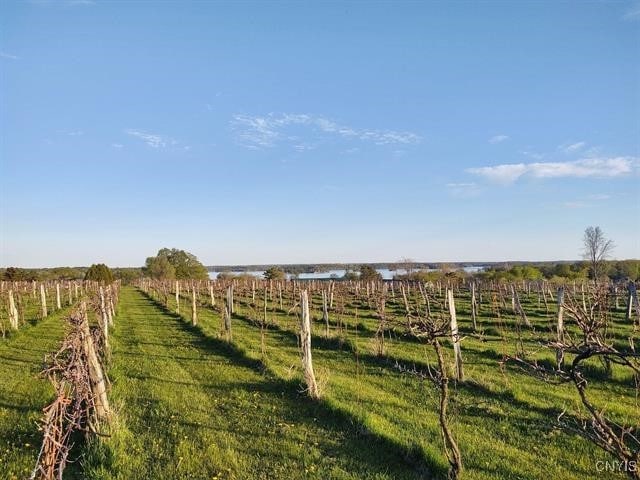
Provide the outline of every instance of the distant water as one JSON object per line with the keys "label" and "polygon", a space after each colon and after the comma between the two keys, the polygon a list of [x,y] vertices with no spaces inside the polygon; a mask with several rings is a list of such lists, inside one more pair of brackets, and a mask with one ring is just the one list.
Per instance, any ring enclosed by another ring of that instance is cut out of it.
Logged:
{"label": "distant water", "polygon": [[[323,280],[335,278],[336,279],[342,278],[346,274],[346,269],[335,269],[321,272],[305,273],[299,274],[297,278],[303,280],[309,280],[314,279]],[[383,269],[375,269],[381,274],[383,279],[390,280],[396,275],[407,274],[406,270],[401,269],[397,270]],[[244,274],[249,274],[263,279],[265,271],[248,271],[244,272],[240,271],[233,271],[227,272],[235,275]],[[475,273],[480,271],[484,268],[480,266],[468,266],[463,269],[466,273]],[[209,272],[209,278],[216,279],[219,272],[213,272]],[[291,278],[292,276],[288,274],[287,278]],[[437,269],[432,269],[431,271],[437,271]]]}

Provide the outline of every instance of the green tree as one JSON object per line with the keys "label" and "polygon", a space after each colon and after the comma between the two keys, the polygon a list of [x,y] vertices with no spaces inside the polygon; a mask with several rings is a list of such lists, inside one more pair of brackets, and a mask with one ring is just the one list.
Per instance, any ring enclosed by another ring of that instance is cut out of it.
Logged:
{"label": "green tree", "polygon": [[155,265],[157,269],[161,265],[162,269],[159,271],[163,274],[170,274],[170,270],[162,260],[163,264],[154,264],[154,258],[159,259],[164,259],[174,268],[174,275],[176,279],[208,279],[208,271],[198,260],[196,256],[183,250],[163,248],[159,250],[156,257],[149,257],[147,260],[147,268],[150,263]]}
{"label": "green tree", "polygon": [[84,278],[85,280],[89,280],[107,283],[113,282],[113,275],[109,267],[104,264],[92,264],[90,268],[87,271]]}
{"label": "green tree", "polygon": [[344,280],[351,281],[360,279],[359,278],[359,274],[355,271],[350,268],[346,269],[345,273],[342,278]]}
{"label": "green tree", "polygon": [[8,267],[5,271],[2,277],[4,280],[11,281],[22,281],[27,280],[27,272],[23,269],[15,267]]}
{"label": "green tree", "polygon": [[129,284],[133,281],[139,278],[143,275],[142,269],[138,268],[118,268],[113,270],[113,274],[115,279],[119,279],[125,284]]}
{"label": "green tree", "polygon": [[267,280],[283,280],[286,276],[284,270],[279,267],[274,266],[267,269],[264,274],[264,278]]}
{"label": "green tree", "polygon": [[145,265],[145,271],[148,277],[149,276],[156,279],[174,279],[176,276],[176,272],[174,267],[166,257],[155,256],[157,257],[147,257]]}
{"label": "green tree", "polygon": [[363,281],[378,281],[382,280],[382,276],[379,272],[369,265],[362,265],[360,268],[360,274],[359,279]]}

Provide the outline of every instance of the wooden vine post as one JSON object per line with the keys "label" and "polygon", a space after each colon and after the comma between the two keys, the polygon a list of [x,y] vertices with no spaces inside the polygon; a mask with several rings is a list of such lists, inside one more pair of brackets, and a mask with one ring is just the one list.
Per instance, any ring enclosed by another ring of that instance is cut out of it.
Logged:
{"label": "wooden vine post", "polygon": [[[557,296],[557,305],[558,309],[557,318],[557,338],[558,344],[562,344],[564,339],[563,313],[564,307],[564,287],[558,287]],[[556,351],[556,360],[557,368],[560,372],[563,368],[564,350],[559,345]]]}
{"label": "wooden vine post", "polygon": [[8,291],[9,307],[9,317],[10,325],[12,329],[18,329],[18,321],[19,317],[17,307],[16,309],[13,293],[11,289]]}
{"label": "wooden vine post", "polygon": [[446,292],[447,294],[447,300],[450,316],[450,327],[454,351],[456,380],[460,381],[464,381],[463,364],[460,342],[460,338],[458,328],[455,305],[453,294],[453,290],[448,288]]}
{"label": "wooden vine post", "polygon": [[59,310],[62,308],[61,304],[61,300],[60,287],[59,283],[56,283],[56,309]]}
{"label": "wooden vine post", "polygon": [[329,335],[329,325],[328,302],[328,298],[327,291],[323,289],[322,292],[322,300],[323,316],[323,320],[325,324],[325,335],[328,339]]}
{"label": "wooden vine post", "polygon": [[179,281],[176,281],[175,284],[175,289],[176,309],[176,313],[179,314],[180,312],[180,288]]}
{"label": "wooden vine post", "polygon": [[627,304],[626,319],[628,322],[631,321],[634,306],[635,306],[636,312],[639,319],[640,319],[640,301],[639,303],[636,287],[634,283],[631,280],[628,285],[628,299]]}
{"label": "wooden vine post", "polygon": [[301,306],[301,326],[300,335],[301,355],[303,371],[303,376],[307,389],[308,395],[313,399],[319,399],[319,393],[316,381],[312,362],[311,345],[311,331],[308,296],[307,289],[300,292]]}
{"label": "wooden vine post", "polygon": [[223,311],[224,319],[224,325],[227,336],[227,339],[230,343],[232,340],[232,332],[231,317],[231,313],[229,304],[227,299],[227,301],[223,302],[225,303]]}
{"label": "wooden vine post", "polygon": [[477,310],[478,306],[476,298],[476,286],[475,281],[471,281],[471,306],[472,324],[473,330],[476,331],[477,329]]}
{"label": "wooden vine post", "polygon": [[227,292],[227,306],[229,310],[230,315],[235,313],[234,306],[234,287],[233,283],[228,287]]}
{"label": "wooden vine post", "polygon": [[102,286],[99,287],[100,305],[99,304],[100,312],[100,326],[102,330],[103,336],[105,342],[105,346],[108,350],[109,346],[109,336],[108,331],[109,323],[109,317],[106,306],[104,290]]}
{"label": "wooden vine post", "polygon": [[196,296],[196,292],[195,288],[192,288],[192,325],[195,326],[197,325],[197,311]]}
{"label": "wooden vine post", "polygon": [[100,362],[98,358],[90,331],[87,315],[86,304],[82,301],[81,306],[82,325],[81,323],[83,347],[87,358],[91,388],[94,398],[97,421],[104,421],[108,419],[110,410],[106,392],[106,386],[105,377]]}
{"label": "wooden vine post", "polygon": [[48,314],[47,307],[46,298],[46,294],[44,284],[41,283],[40,286],[41,307],[41,312],[42,318],[46,318]]}

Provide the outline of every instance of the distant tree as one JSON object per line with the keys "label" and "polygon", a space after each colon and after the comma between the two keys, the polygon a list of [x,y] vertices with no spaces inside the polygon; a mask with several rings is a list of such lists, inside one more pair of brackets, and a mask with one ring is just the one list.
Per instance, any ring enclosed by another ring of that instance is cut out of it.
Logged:
{"label": "distant tree", "polygon": [[208,271],[198,260],[196,256],[183,250],[163,248],[159,250],[156,257],[148,257],[147,264],[151,263],[157,268],[163,267],[160,272],[165,275],[170,274],[170,271],[164,262],[161,264],[155,264],[153,258],[163,258],[173,267],[175,279],[208,279]]}
{"label": "distant tree", "polygon": [[355,271],[350,269],[346,269],[344,274],[342,278],[344,280],[351,281],[360,279],[359,278],[359,273]]}
{"label": "distant tree", "polygon": [[610,267],[608,274],[611,279],[619,281],[622,280],[631,280],[635,281],[640,280],[640,260],[625,260],[621,261],[613,262]]}
{"label": "distant tree", "polygon": [[284,270],[278,267],[274,266],[267,269],[264,274],[264,278],[267,280],[280,280],[284,279],[286,275],[285,274]]}
{"label": "distant tree", "polygon": [[360,268],[360,272],[359,279],[363,281],[378,281],[382,280],[382,276],[379,272],[369,265],[362,265]]}
{"label": "distant tree", "polygon": [[2,279],[9,281],[23,281],[27,280],[27,272],[23,269],[15,267],[8,267],[4,272]]}
{"label": "distant tree", "polygon": [[125,284],[129,284],[133,281],[139,278],[143,275],[142,269],[138,268],[118,268],[113,270],[113,274],[115,279],[119,279]]}
{"label": "distant tree", "polygon": [[49,272],[49,276],[54,279],[70,280],[81,279],[86,275],[81,269],[69,267],[58,267],[50,270]]}
{"label": "distant tree", "polygon": [[113,280],[113,275],[109,267],[104,264],[92,264],[90,268],[87,271],[84,278],[85,280],[89,280],[107,283],[111,283]]}
{"label": "distant tree", "polygon": [[166,257],[157,256],[155,257],[149,257],[146,259],[145,268],[146,275],[156,279],[163,279],[167,280],[176,278],[176,272],[175,268]]}
{"label": "distant tree", "polygon": [[585,230],[583,239],[584,251],[583,256],[590,264],[592,276],[595,281],[603,274],[605,260],[609,257],[614,247],[613,241],[606,238],[599,226],[594,227],[590,226]]}
{"label": "distant tree", "polygon": [[416,261],[410,258],[401,258],[396,264],[396,268],[399,270],[404,270],[406,274],[407,274],[411,275],[416,267]]}

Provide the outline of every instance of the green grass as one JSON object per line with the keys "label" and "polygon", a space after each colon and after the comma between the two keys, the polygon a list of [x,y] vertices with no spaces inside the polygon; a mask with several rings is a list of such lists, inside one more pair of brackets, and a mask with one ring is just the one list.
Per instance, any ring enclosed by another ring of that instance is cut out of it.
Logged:
{"label": "green grass", "polygon": [[[594,468],[597,461],[612,458],[573,432],[557,428],[555,419],[566,407],[568,416],[581,417],[584,412],[571,385],[550,386],[512,367],[499,367],[502,356],[515,352],[515,318],[503,315],[501,320],[493,319],[485,309],[480,328],[495,329],[494,335],[471,336],[464,301],[458,301],[460,323],[467,336],[462,343],[467,381],[454,386],[455,396],[452,406],[454,428],[462,451],[466,478],[478,479],[499,478],[541,479],[553,472],[554,479],[602,478]],[[346,310],[339,322],[345,326],[338,333],[334,322],[330,338],[325,339],[317,307],[313,347],[314,365],[323,387],[323,403],[326,407],[356,420],[361,430],[385,438],[402,449],[406,458],[439,476],[446,470],[437,420],[437,395],[430,383],[397,371],[392,367],[395,361],[424,370],[427,359],[433,364],[433,353],[423,345],[390,332],[392,339],[387,341],[387,356],[381,360],[373,355],[372,339],[376,324],[371,311],[360,301]],[[246,300],[239,300],[237,306],[233,329],[233,343],[246,357],[263,363],[270,373],[285,381],[300,382],[299,359],[296,335],[298,319],[278,311],[269,311],[269,320],[279,326],[269,328],[266,335],[266,355],[262,354],[260,331],[255,319],[262,317],[261,306],[252,309]],[[617,420],[636,425],[640,423],[640,411],[632,392],[632,378],[615,368],[612,380],[603,376],[601,368],[594,364],[589,390],[591,398]],[[539,350],[539,340],[551,332],[553,314],[545,315],[531,298],[522,298],[535,330],[522,329],[524,347],[530,351]],[[222,338],[220,315],[211,309],[199,310],[200,332],[212,338]],[[631,333],[631,326],[622,324],[618,315],[614,328],[623,337]],[[538,359],[552,361],[553,352],[536,353]],[[401,317],[399,304],[390,303],[389,308]],[[185,297],[183,311],[190,305]],[[359,313],[356,322],[355,305]]]}
{"label": "green grass", "polygon": [[52,400],[54,391],[48,380],[40,377],[39,373],[43,367],[44,355],[56,351],[65,333],[66,325],[62,317],[67,313],[69,309],[64,309],[50,315],[44,320],[23,326],[6,339],[0,341],[0,479],[26,479],[34,467],[41,441],[41,436],[36,424],[42,414],[42,408]]}
{"label": "green grass", "polygon": [[420,466],[402,460],[403,452],[395,443],[380,435],[363,433],[354,419],[321,403],[312,402],[299,392],[297,382],[290,382],[264,372],[260,363],[251,360],[233,345],[229,345],[200,329],[188,326],[182,318],[166,311],[136,290],[124,288],[112,338],[113,360],[110,376],[113,386],[110,397],[117,412],[117,422],[108,438],[89,447],[78,476],[85,478],[147,479],[152,478],[198,478],[261,479],[284,478],[388,479],[420,478]]}
{"label": "green grass", "polygon": [[[190,299],[185,292],[181,301],[182,315],[175,314],[175,299],[170,295],[167,307],[132,287],[124,287],[111,335],[112,361],[108,368],[112,386],[109,397],[116,415],[108,436],[75,449],[66,477],[94,479],[200,478],[237,479],[288,479],[292,478],[377,479],[446,478],[447,466],[437,419],[437,393],[430,381],[397,370],[396,363],[424,372],[436,360],[430,348],[402,334],[403,305],[398,295],[386,304],[391,327],[387,332],[385,357],[374,355],[375,312],[367,305],[363,295],[337,298],[328,338],[321,320],[319,291],[312,296],[314,366],[323,393],[320,401],[311,401],[303,392],[297,339],[298,321],[290,292],[285,295],[283,312],[270,302],[262,352],[260,321],[262,314],[261,294],[254,305],[248,290],[237,289],[232,342],[227,342],[219,309],[206,306],[204,294],[198,307],[199,325],[190,326]],[[501,359],[517,350],[518,336],[530,357],[552,364],[554,353],[541,348],[540,341],[553,336],[554,306],[547,313],[534,294],[520,297],[534,328],[521,328],[507,306],[498,319],[484,300],[477,333],[470,330],[469,299],[463,292],[456,298],[465,364],[466,382],[452,383],[451,420],[463,457],[465,479],[600,479],[595,463],[612,458],[577,434],[556,425],[556,418],[564,409],[566,418],[582,418],[585,414],[572,385],[549,386]],[[4,471],[19,476],[33,465],[38,437],[33,422],[51,394],[45,382],[12,370],[16,382],[30,383],[20,391],[2,378],[2,402],[15,396],[11,404],[18,406],[27,395],[31,418],[25,420],[11,408],[22,431],[31,433],[17,442],[16,454],[0,463],[0,479]],[[616,366],[610,378],[595,361],[588,371],[590,399],[619,422],[640,425],[640,409],[633,394],[632,377]],[[2,348],[26,348],[19,338],[37,340],[36,330],[55,322],[50,318],[20,332],[0,346],[3,374],[9,353]],[[612,339],[622,343],[633,333],[620,310],[612,316]],[[0,417],[1,438],[12,440],[9,417]],[[55,348],[53,341],[39,346],[39,356]],[[409,301],[416,306],[422,301],[415,291]],[[450,342],[444,344],[451,362]]]}

